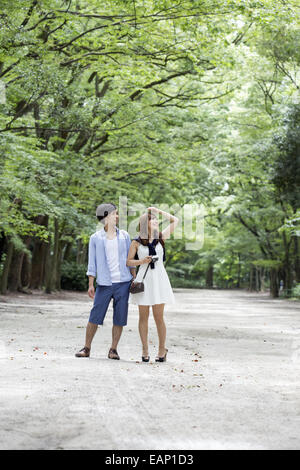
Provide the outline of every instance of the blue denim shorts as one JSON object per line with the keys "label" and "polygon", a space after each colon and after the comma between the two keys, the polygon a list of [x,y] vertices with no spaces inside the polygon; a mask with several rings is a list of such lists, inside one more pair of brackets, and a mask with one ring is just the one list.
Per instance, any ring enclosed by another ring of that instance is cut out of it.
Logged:
{"label": "blue denim shorts", "polygon": [[97,285],[95,295],[93,308],[90,313],[89,322],[95,324],[102,325],[108,309],[111,299],[113,299],[113,325],[123,326],[127,325],[129,289],[132,281],[127,281],[125,282],[113,283],[111,286]]}

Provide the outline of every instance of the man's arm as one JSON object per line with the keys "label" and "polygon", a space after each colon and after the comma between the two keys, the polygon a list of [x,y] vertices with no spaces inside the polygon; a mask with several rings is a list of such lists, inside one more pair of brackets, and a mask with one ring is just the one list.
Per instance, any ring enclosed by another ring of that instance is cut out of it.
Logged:
{"label": "man's arm", "polygon": [[96,277],[97,272],[96,261],[96,253],[94,241],[92,237],[91,236],[89,244],[88,259],[88,269],[86,274],[87,274],[89,278],[89,282],[88,295],[93,299],[95,294],[94,283],[94,281]]}
{"label": "man's arm", "polygon": [[95,295],[95,291],[94,284],[95,277],[91,276],[89,276],[89,284],[88,293],[89,297],[93,299]]}

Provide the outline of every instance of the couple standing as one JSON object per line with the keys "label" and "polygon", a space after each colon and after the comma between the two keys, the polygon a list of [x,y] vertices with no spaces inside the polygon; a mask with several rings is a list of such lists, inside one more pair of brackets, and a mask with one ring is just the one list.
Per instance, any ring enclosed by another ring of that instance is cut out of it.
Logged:
{"label": "couple standing", "polygon": [[[166,328],[163,316],[165,303],[176,303],[168,276],[163,263],[165,259],[165,248],[164,243],[175,229],[178,222],[177,218],[154,207],[149,207],[146,213],[141,216],[139,222],[139,235],[132,242],[128,233],[118,228],[118,209],[113,203],[98,205],[96,212],[97,219],[105,226],[91,236],[89,244],[89,258],[87,274],[89,278],[89,284],[88,295],[94,300],[86,330],[85,347],[76,353],[76,357],[89,357],[92,341],[99,325],[102,325],[111,299],[113,299],[113,316],[112,343],[108,355],[109,359],[120,359],[117,348],[123,328],[127,324],[128,308],[128,303],[137,304],[139,309],[139,331],[142,344],[142,360],[147,363],[150,358],[148,348],[148,322],[151,305],[160,343],[156,362],[165,362],[168,349],[165,348]],[[144,282],[144,291],[133,294],[129,292],[132,281],[141,282],[148,267]],[[171,223],[160,233],[159,228],[159,222],[155,213],[164,215]],[[140,266],[137,276],[136,274],[136,266]],[[96,291],[93,285],[96,277]]]}

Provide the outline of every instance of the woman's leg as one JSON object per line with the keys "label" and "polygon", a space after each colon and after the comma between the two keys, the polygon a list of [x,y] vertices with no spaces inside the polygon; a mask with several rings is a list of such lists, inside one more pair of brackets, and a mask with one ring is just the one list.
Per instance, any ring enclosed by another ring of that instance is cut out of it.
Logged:
{"label": "woman's leg", "polygon": [[143,349],[143,351],[142,355],[144,356],[148,356],[148,328],[149,310],[150,310],[149,306],[141,305],[139,305],[139,331]]}
{"label": "woman's leg", "polygon": [[153,314],[157,329],[159,341],[159,345],[158,356],[163,357],[165,354],[166,329],[166,327],[163,316],[164,310],[164,305],[166,304],[157,304],[152,306]]}

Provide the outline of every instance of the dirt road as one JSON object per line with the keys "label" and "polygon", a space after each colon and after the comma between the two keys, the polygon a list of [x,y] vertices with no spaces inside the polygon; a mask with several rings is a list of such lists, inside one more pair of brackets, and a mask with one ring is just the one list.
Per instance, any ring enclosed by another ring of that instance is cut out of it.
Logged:
{"label": "dirt road", "polygon": [[166,307],[168,362],[160,364],[153,362],[157,351],[157,339],[154,321],[151,315],[149,332],[151,363],[141,363],[141,350],[137,327],[138,315],[136,306],[130,304],[128,325],[124,330],[119,347],[120,361],[106,359],[111,337],[112,303],[109,308],[105,325],[97,331],[90,359],[76,359],[73,354],[83,345],[85,330],[91,303],[85,293],[64,292],[58,295],[35,294],[0,297],[0,414],[1,418],[0,449],[290,449],[300,449],[300,302],[270,299],[268,294],[255,294],[242,291],[174,289],[177,304]]}

